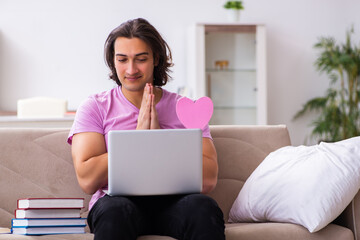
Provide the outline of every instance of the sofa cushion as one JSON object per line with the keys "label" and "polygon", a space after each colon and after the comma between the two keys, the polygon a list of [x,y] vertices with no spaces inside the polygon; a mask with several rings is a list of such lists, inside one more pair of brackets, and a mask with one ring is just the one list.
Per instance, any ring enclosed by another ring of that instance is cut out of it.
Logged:
{"label": "sofa cushion", "polygon": [[[354,240],[353,233],[348,229],[337,225],[331,224],[322,230],[311,234],[304,228],[298,225],[279,223],[236,223],[234,224],[226,224],[226,229],[225,231],[227,240],[237,240],[241,239],[252,240],[261,240],[265,239],[270,240],[289,240],[290,235],[292,240],[324,240],[322,239],[331,240]],[[69,234],[55,235],[31,236],[0,234],[0,240],[43,240],[93,240],[94,235],[88,233],[86,234]],[[141,236],[136,240],[174,240],[174,238],[163,236]]]}
{"label": "sofa cushion", "polygon": [[252,240],[290,240],[288,239],[295,240],[325,240],[353,240],[354,238],[353,234],[351,230],[347,228],[333,224],[329,225],[323,229],[315,233],[311,233],[305,228],[299,225],[292,224],[286,223],[238,223],[226,224],[226,240],[237,240],[241,239]]}
{"label": "sofa cushion", "polygon": [[304,226],[311,232],[316,232],[334,220],[348,205],[358,191],[360,184],[360,136],[334,143],[322,143],[314,146],[284,147],[270,154],[251,175],[243,187],[230,212],[230,220],[234,222],[250,221],[261,222],[273,221],[294,223]]}
{"label": "sofa cushion", "polygon": [[88,233],[85,234],[61,234],[51,235],[31,236],[22,235],[8,234],[0,234],[0,240],[47,240],[93,240],[95,235]]}
{"label": "sofa cushion", "polygon": [[[53,235],[33,236],[16,235],[10,234],[0,234],[0,240],[29,240],[93,240],[95,235],[88,233],[85,234],[65,234]],[[170,237],[164,236],[157,236],[154,235],[150,236],[142,236],[136,239],[139,240],[174,240],[176,239]]]}

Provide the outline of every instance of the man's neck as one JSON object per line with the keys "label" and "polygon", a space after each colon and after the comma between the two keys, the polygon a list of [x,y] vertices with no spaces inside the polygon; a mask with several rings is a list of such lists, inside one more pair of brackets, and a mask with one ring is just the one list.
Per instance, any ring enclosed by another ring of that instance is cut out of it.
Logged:
{"label": "man's neck", "polygon": [[136,107],[139,109],[140,109],[141,104],[143,95],[143,91],[129,91],[122,87],[121,90],[125,98]]}
{"label": "man's neck", "polygon": [[[121,89],[123,94],[127,100],[139,109],[140,109],[144,92],[145,91],[129,91],[125,89],[122,87]],[[162,95],[162,89],[158,87],[154,87],[155,102],[155,106],[161,99]]]}

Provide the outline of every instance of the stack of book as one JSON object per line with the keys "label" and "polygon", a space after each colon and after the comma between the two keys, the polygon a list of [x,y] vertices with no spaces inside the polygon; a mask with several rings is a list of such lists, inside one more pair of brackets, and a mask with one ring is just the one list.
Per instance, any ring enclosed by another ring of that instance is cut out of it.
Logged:
{"label": "stack of book", "polygon": [[54,234],[62,234],[85,233],[86,218],[80,218],[80,211],[84,206],[84,198],[28,198],[26,199],[19,199],[17,203],[17,208],[15,211],[15,217],[12,221],[12,233],[15,234],[33,235]]}

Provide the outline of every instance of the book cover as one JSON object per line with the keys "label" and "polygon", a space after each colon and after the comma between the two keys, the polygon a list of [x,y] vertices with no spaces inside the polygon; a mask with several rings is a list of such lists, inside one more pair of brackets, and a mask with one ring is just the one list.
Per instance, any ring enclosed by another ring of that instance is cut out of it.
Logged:
{"label": "book cover", "polygon": [[40,208],[83,208],[84,206],[84,199],[82,198],[28,198],[24,199],[18,199],[17,204],[17,208],[19,209]]}
{"label": "book cover", "polygon": [[15,218],[80,218],[80,209],[16,209],[15,212]]}
{"label": "book cover", "polygon": [[67,226],[67,227],[71,226],[73,227],[77,226],[78,227],[82,227],[86,226],[86,218],[57,218],[37,219],[31,218],[33,219],[12,219],[11,223],[13,228],[20,227],[55,227],[53,226],[59,227],[63,227]]}
{"label": "book cover", "polygon": [[83,227],[26,227],[22,228],[20,227],[18,228],[12,228],[12,232],[13,234],[30,235],[35,235],[54,234],[76,234],[85,233],[85,228]]}

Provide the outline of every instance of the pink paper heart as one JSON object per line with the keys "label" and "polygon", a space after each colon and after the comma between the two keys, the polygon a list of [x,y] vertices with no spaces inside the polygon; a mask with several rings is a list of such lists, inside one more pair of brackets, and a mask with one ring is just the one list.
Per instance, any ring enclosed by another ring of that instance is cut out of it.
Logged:
{"label": "pink paper heart", "polygon": [[198,128],[203,129],[209,122],[213,113],[213,104],[212,100],[208,97],[202,97],[195,101],[190,100],[189,98],[183,97],[178,100],[176,107],[176,112],[179,119],[184,126],[189,129],[194,128]]}

